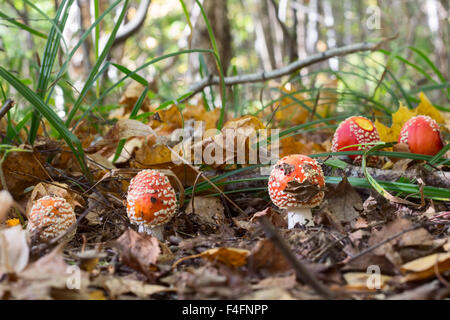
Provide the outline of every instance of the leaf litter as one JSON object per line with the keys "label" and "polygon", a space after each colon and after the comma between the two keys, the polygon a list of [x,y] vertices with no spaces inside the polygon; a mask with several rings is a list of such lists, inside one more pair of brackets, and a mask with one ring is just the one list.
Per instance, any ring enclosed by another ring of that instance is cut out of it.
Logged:
{"label": "leaf litter", "polygon": [[[272,206],[265,191],[228,193],[229,198],[242,210],[237,210],[223,194],[204,188],[206,181],[198,175],[197,168],[171,162],[171,150],[184,150],[179,142],[169,139],[173,130],[189,125],[191,120],[204,120],[207,128],[214,128],[218,117],[218,111],[205,111],[202,105],[188,106],[180,111],[175,105],[161,110],[145,100],[145,111],[153,113],[145,123],[127,117],[143,88],[135,85],[127,89],[121,101],[124,107],[120,119],[102,136],[86,122],[74,130],[88,152],[88,165],[97,184],[88,183],[71,155],[64,152],[65,148],[52,141],[41,141],[34,152],[13,153],[3,167],[14,202],[5,192],[0,193],[0,298],[8,299],[322,299],[322,295],[308,285],[288,258],[289,254],[309,270],[316,281],[321,283],[339,299],[441,299],[449,296],[450,269],[449,202],[427,200],[424,207],[391,202],[372,190],[353,187],[345,177],[336,187],[328,186],[324,203],[314,210],[315,225],[287,230],[285,212]],[[140,168],[170,169],[187,188],[196,186],[200,191],[189,197],[169,224],[164,227],[165,241],[159,241],[154,237],[140,232],[128,221],[124,199],[130,180]],[[65,198],[74,208],[79,219],[75,237],[70,242],[36,243],[22,227],[21,207],[30,208],[34,201],[43,195],[55,195]],[[324,129],[315,132],[314,139],[306,135],[291,136],[281,142],[281,153],[316,153],[329,151],[332,131]],[[394,116],[391,128],[375,123],[381,135],[389,139],[409,117],[419,113],[438,118],[427,98],[421,94],[418,109],[408,111],[402,106]],[[246,116],[226,122],[223,129],[266,128],[257,117]],[[294,125],[305,122],[307,115],[300,112],[293,117],[289,112],[296,112],[300,109],[285,108],[273,118],[276,123],[290,122]],[[225,184],[218,189],[228,192],[241,188],[266,187],[265,182],[249,181]],[[199,143],[202,150],[212,146],[227,147],[219,131]],[[415,161],[394,161],[382,170],[389,174],[388,168],[407,172],[414,169]],[[276,229],[285,246],[267,234],[260,224],[266,218]],[[209,178],[236,168],[213,164],[203,173]],[[127,140],[118,161],[113,159],[120,139]],[[17,180],[17,163],[27,167],[26,178]],[[377,287],[368,286],[374,281],[373,266],[379,271]],[[54,155],[50,162],[44,162],[40,152]],[[248,152],[249,142],[247,137],[241,141]],[[282,103],[287,105],[293,102],[288,99]]]}

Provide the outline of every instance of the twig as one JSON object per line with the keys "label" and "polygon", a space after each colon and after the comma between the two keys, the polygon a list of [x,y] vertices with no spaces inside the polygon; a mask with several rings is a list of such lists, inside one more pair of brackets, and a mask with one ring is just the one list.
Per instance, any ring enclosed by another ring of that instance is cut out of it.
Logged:
{"label": "twig", "polygon": [[9,110],[14,106],[15,102],[11,99],[7,99],[4,103],[0,110],[0,119],[2,119]]}
{"label": "twig", "polygon": [[[303,60],[298,60],[283,67],[269,72],[260,72],[251,74],[247,74],[224,78],[225,84],[226,86],[230,86],[238,84],[259,82],[282,77],[283,76],[288,75],[302,68],[328,59],[334,57],[362,51],[372,51],[378,49],[386,41],[391,39],[386,39],[377,43],[369,43],[365,42],[328,50],[318,54],[313,55]],[[193,93],[179,102],[183,102],[201,91],[208,86],[219,84],[220,79],[216,76],[205,78],[191,85],[189,90]]]}
{"label": "twig", "polygon": [[136,16],[129,22],[120,28],[119,29],[115,39],[113,45],[114,46],[126,40],[140,29],[143,25],[145,21],[150,4],[152,0],[142,0],[136,12]]}
{"label": "twig", "polygon": [[417,229],[423,226],[423,224],[416,224],[409,228],[403,230],[389,237],[370,247],[362,251],[356,255],[350,258],[346,263],[347,264],[374,250],[379,247],[386,243],[391,241],[401,236],[406,233]]}
{"label": "twig", "polygon": [[275,229],[267,217],[264,216],[259,220],[262,226],[267,237],[272,240],[275,245],[282,253],[291,264],[295,270],[298,278],[299,278],[314,289],[319,295],[326,299],[332,299],[335,297],[334,293],[321,283],[315,276],[303,263],[298,260],[283,239]]}

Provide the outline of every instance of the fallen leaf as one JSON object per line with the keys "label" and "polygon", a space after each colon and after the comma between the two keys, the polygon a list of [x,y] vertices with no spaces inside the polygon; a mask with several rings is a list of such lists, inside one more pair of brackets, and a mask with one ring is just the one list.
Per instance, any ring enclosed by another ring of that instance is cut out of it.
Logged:
{"label": "fallen leaf", "polygon": [[269,277],[262,280],[256,284],[251,287],[254,289],[278,288],[287,289],[291,289],[295,286],[296,282],[296,277],[295,273],[292,273],[292,274],[288,276],[278,277]]}
{"label": "fallen leaf", "polygon": [[52,184],[41,182],[34,187],[30,197],[27,202],[26,211],[27,213],[31,211],[31,208],[36,200],[48,195],[60,197],[64,198],[73,208],[79,207],[83,207],[85,203],[83,197],[76,193],[71,191],[68,185],[63,183],[53,182]]}
{"label": "fallen leaf", "polygon": [[434,107],[426,96],[422,91],[419,95],[420,101],[419,105],[415,109],[411,110],[405,106],[400,102],[400,105],[398,109],[392,116],[392,124],[390,128],[384,125],[377,119],[374,124],[379,132],[380,140],[386,142],[390,142],[397,141],[402,127],[409,119],[417,115],[425,115],[429,116],[441,124],[445,122],[444,118],[442,116],[438,110]]}
{"label": "fallen leaf", "polygon": [[247,262],[247,258],[250,252],[247,250],[243,249],[224,247],[219,248],[214,248],[206,250],[199,254],[184,257],[180,259],[173,264],[172,268],[174,268],[180,263],[186,260],[200,257],[205,258],[211,261],[217,261],[233,267],[239,267],[245,265]]}
{"label": "fallen leaf", "polygon": [[151,269],[156,263],[161,251],[158,241],[154,236],[140,234],[130,229],[122,234],[115,242],[118,248],[119,248],[120,258],[123,263],[136,270],[141,272],[151,279],[153,276],[151,272]]}
{"label": "fallen leaf", "polygon": [[154,132],[151,127],[137,120],[129,119],[121,119],[117,121],[116,126],[118,129],[118,136],[119,140],[128,138],[133,137],[146,136],[150,135]]}
{"label": "fallen leaf", "polygon": [[450,252],[445,253],[438,253],[434,254],[414,260],[402,265],[401,270],[408,273],[403,279],[405,281],[413,281],[426,279],[431,277],[435,275],[435,271],[442,273],[450,270]]}
{"label": "fallen leaf", "polygon": [[[375,249],[374,254],[386,256],[391,262],[398,266],[403,265],[403,260],[398,248],[409,246],[424,246],[433,244],[431,235],[423,228],[417,228],[401,235]],[[378,231],[374,230],[368,242],[368,246],[373,246],[387,238],[389,238],[398,234],[405,230],[414,227],[411,221],[405,218],[400,218],[386,225]]]}
{"label": "fallen leaf", "polygon": [[148,284],[142,281],[123,277],[111,276],[103,275],[94,280],[93,284],[94,284],[105,289],[111,299],[115,299],[119,296],[126,293],[131,293],[142,299],[148,299],[152,294],[162,292],[174,291],[176,290],[160,285]]}
{"label": "fallen leaf", "polygon": [[427,283],[410,290],[407,290],[401,293],[393,295],[387,298],[387,300],[426,300],[433,299],[436,292],[440,287],[440,281],[436,280],[429,283]]}
{"label": "fallen leaf", "polygon": [[[355,272],[349,272],[342,275],[347,283],[346,290],[357,290],[372,291],[376,291],[375,287],[372,289],[368,287],[367,282],[372,275],[371,273]],[[380,274],[378,279],[380,280],[380,289],[384,289],[387,282],[393,277],[381,274]]]}
{"label": "fallen leaf", "polygon": [[265,215],[273,225],[278,228],[286,228],[287,226],[287,221],[279,214],[270,207],[267,208],[261,211],[255,213],[250,220],[250,222],[254,223],[258,222],[256,221]]}
{"label": "fallen leaf", "polygon": [[10,283],[10,289],[12,297],[16,299],[49,299],[53,298],[70,299],[80,298],[83,299],[88,299],[87,291],[87,287],[89,283],[89,279],[87,273],[83,272],[76,266],[67,265],[62,255],[62,251],[64,244],[60,244],[48,254],[29,265],[21,272],[17,276],[17,281]]}
{"label": "fallen leaf", "polygon": [[328,194],[327,199],[329,204],[329,209],[333,216],[333,220],[340,222],[349,222],[358,217],[363,209],[363,204],[361,198],[359,194],[352,186],[348,181],[348,179],[344,176],[341,182]]}
{"label": "fallen leaf", "polygon": [[264,289],[256,291],[250,294],[241,297],[238,299],[245,300],[294,300],[295,298],[286,289],[278,288],[267,288],[269,289]]}
{"label": "fallen leaf", "polygon": [[262,239],[264,240],[259,240],[251,251],[249,258],[249,264],[250,268],[254,270],[265,271],[269,273],[276,273],[285,272],[292,269],[291,264],[287,260],[279,249],[275,245],[272,240],[268,239]]}
{"label": "fallen leaf", "polygon": [[213,197],[207,197],[197,196],[193,198],[195,211],[194,209],[193,211],[192,200],[189,203],[185,211],[188,214],[195,214],[198,218],[200,224],[206,224],[214,229],[218,228],[224,224],[225,217],[224,212],[224,208],[221,200],[217,198]]}
{"label": "fallen leaf", "polygon": [[1,190],[0,193],[0,222],[1,224],[6,217],[8,213],[14,202],[14,201],[11,195],[8,191],[4,190]]}
{"label": "fallen leaf", "polygon": [[26,267],[28,263],[29,255],[30,250],[27,241],[27,232],[19,225],[5,229],[0,230],[0,275],[4,273],[17,273],[21,271]]}
{"label": "fallen leaf", "polygon": [[[39,182],[48,178],[48,174],[44,168],[44,162],[41,156],[38,152],[10,152],[6,158],[2,166],[5,177],[8,190],[15,199],[22,197],[25,189]],[[6,189],[3,186],[2,189]]]}

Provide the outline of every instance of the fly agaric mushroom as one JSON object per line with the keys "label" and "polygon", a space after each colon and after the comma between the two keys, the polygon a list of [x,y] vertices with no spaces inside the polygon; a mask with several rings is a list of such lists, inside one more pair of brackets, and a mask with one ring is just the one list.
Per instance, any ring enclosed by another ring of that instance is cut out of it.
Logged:
{"label": "fly agaric mushroom", "polygon": [[[380,137],[376,128],[370,120],[361,116],[352,116],[340,123],[334,134],[332,142],[332,152],[366,150],[372,147],[368,145],[355,146],[347,148],[348,146],[360,144],[366,144],[380,141]],[[362,160],[362,155],[349,155],[349,156],[355,164],[360,164]],[[374,165],[378,162],[379,158],[375,156],[368,157],[368,165]]]}
{"label": "fly agaric mushroom", "polygon": [[443,147],[443,143],[441,138],[439,126],[436,121],[428,116],[418,115],[408,120],[403,126],[401,130],[398,142],[406,144],[412,153],[428,155],[436,155]]}
{"label": "fly agaric mushroom", "polygon": [[[36,231],[40,232],[40,239],[46,241],[56,238],[68,230],[70,226],[76,222],[76,217],[73,208],[65,199],[60,197],[47,195],[39,199],[34,203],[28,216],[29,222],[28,220],[27,230],[31,233]],[[75,229],[67,235],[67,239],[72,238],[76,231]]]}
{"label": "fly agaric mushroom", "polygon": [[164,224],[171,220],[177,209],[177,201],[174,189],[171,185],[169,180],[166,175],[155,170],[141,170],[131,181],[128,189],[127,202],[127,214],[131,222],[139,226],[139,231],[144,231],[153,235],[161,241],[163,240],[163,236]]}
{"label": "fly agaric mushroom", "polygon": [[276,206],[282,209],[287,209],[288,213],[288,228],[292,229],[297,222],[304,225],[313,225],[312,214],[310,208],[318,206],[323,201],[325,182],[321,166],[313,159],[307,156],[298,154],[282,157],[273,168],[269,178],[268,187],[269,194],[272,201]]}

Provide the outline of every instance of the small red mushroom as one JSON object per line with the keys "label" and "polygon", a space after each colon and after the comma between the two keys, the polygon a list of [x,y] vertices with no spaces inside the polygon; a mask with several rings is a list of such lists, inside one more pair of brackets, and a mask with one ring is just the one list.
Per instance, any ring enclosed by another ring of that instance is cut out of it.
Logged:
{"label": "small red mushroom", "polygon": [[[72,207],[64,198],[48,195],[39,199],[34,203],[28,216],[28,220],[27,230],[31,233],[36,231],[40,232],[40,239],[46,241],[50,240],[59,236],[65,232],[72,224],[76,222],[76,216]],[[68,239],[72,238],[76,231],[75,228],[67,237]]]}
{"label": "small red mushroom", "polygon": [[141,170],[131,181],[128,189],[127,202],[127,214],[131,222],[139,226],[139,231],[144,231],[153,235],[161,241],[163,240],[164,225],[171,220],[177,210],[177,201],[174,189],[171,185],[169,179],[164,174],[154,170]]}
{"label": "small red mushroom", "polygon": [[[352,116],[340,123],[334,134],[332,142],[332,152],[365,150],[369,149],[374,145],[367,145],[368,144],[381,141],[376,128],[370,120],[361,116]],[[355,164],[360,164],[362,160],[362,155],[349,155]],[[377,156],[372,156],[368,158],[368,165],[375,165],[379,160]],[[366,145],[356,146],[347,148],[345,147],[358,144],[366,144]]]}
{"label": "small red mushroom", "polygon": [[406,144],[412,153],[428,155],[436,155],[443,147],[443,143],[441,138],[439,124],[429,116],[419,115],[408,120],[403,126],[401,130],[398,142]]}
{"label": "small red mushroom", "polygon": [[298,223],[305,225],[312,225],[313,223],[311,208],[317,206],[323,201],[325,182],[321,166],[313,159],[307,156],[298,154],[282,157],[276,164],[271,172],[268,183],[268,189],[271,200],[277,207],[288,210],[288,228],[291,229]]}

